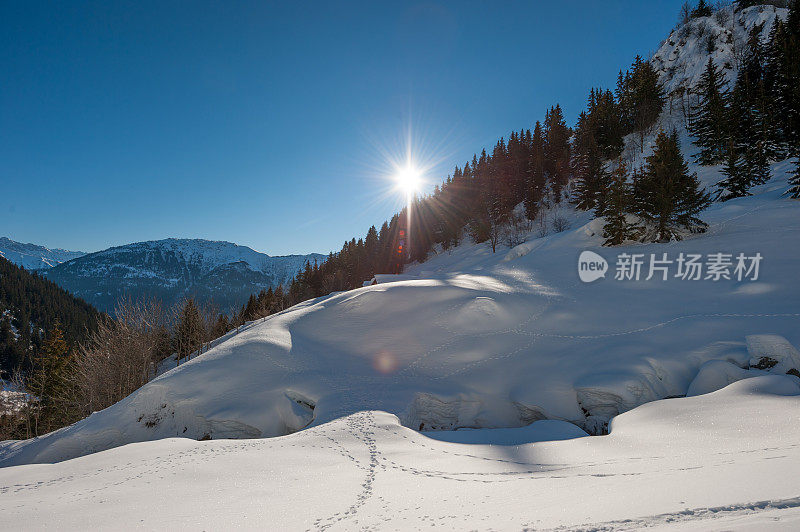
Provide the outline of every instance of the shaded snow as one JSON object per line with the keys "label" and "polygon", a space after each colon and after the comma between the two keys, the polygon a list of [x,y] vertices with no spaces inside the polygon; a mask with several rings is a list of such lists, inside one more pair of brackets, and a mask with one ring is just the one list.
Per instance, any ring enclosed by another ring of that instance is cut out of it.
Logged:
{"label": "shaded snow", "polygon": [[[624,530],[650,528],[797,530],[800,520],[800,390],[794,377],[770,376],[741,381],[709,395],[653,402],[614,418],[610,435],[539,442],[535,427],[512,430],[531,435],[503,445],[438,441],[401,425],[393,414],[365,410],[282,438],[199,442],[176,438],[136,444],[52,465],[0,468],[0,508],[3,528],[11,530],[31,527],[70,529],[111,529],[139,527],[149,529],[407,530],[432,527],[448,530],[494,529]],[[441,433],[443,438],[472,434],[479,440],[486,430]],[[57,521],[42,521],[43,511],[58,516]]]}

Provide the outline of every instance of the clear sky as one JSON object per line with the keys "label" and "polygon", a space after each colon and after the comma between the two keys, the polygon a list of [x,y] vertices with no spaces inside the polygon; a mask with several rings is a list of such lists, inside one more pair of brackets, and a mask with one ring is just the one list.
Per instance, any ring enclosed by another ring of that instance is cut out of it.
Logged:
{"label": "clear sky", "polygon": [[233,241],[273,255],[338,250],[346,239],[361,236],[395,212],[400,200],[388,181],[392,158],[401,158],[409,139],[431,183],[441,181],[453,168],[513,129],[532,127],[550,105],[560,102],[571,125],[584,105],[590,86],[613,87],[618,69],[627,67],[636,55],[653,52],[675,24],[681,1],[417,2],[144,2],[45,2],[6,0],[0,2],[0,237],[87,252],[141,240],[182,237]]}

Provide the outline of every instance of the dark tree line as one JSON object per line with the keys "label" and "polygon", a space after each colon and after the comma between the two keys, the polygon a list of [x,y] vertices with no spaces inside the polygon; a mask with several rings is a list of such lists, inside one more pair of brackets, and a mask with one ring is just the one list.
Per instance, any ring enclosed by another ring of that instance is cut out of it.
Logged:
{"label": "dark tree line", "polygon": [[101,315],[96,309],[82,300],[76,298],[54,283],[42,277],[37,272],[29,272],[0,256],[0,378],[8,379],[14,371],[20,368],[26,369],[31,367],[33,354],[41,348],[46,338],[46,331],[52,330],[58,322],[65,342],[69,347],[86,338],[88,332],[94,329]]}

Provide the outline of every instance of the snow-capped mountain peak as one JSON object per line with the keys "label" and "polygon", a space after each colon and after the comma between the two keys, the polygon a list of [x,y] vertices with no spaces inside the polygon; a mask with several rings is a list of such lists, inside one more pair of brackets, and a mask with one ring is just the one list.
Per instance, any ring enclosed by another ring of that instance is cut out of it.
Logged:
{"label": "snow-capped mountain peak", "polygon": [[29,270],[41,270],[50,268],[59,264],[84,255],[87,253],[80,251],[73,251],[57,248],[52,249],[32,243],[23,243],[12,240],[6,237],[0,237],[0,255],[13,263],[23,267]]}
{"label": "snow-capped mountain peak", "polygon": [[194,296],[202,300],[212,301],[224,311],[239,306],[252,294],[264,289],[289,282],[305,263],[324,260],[325,256],[320,254],[271,256],[248,247],[224,241],[171,238],[167,239],[132,243],[89,254],[47,271],[49,278],[102,310],[111,311],[121,296],[154,296],[169,304],[187,296]]}

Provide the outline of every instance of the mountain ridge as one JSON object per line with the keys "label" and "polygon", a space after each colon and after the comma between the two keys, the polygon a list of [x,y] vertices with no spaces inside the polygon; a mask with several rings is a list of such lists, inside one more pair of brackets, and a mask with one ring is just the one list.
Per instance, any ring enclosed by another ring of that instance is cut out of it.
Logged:
{"label": "mountain ridge", "polygon": [[303,255],[272,256],[232,242],[195,239],[169,238],[127,244],[88,254],[58,265],[44,272],[48,278],[102,310],[111,311],[120,297],[157,297],[167,304],[172,304],[185,297],[193,297],[206,302],[212,302],[224,312],[244,303],[251,293],[289,282],[305,263],[325,260],[325,255],[314,253]]}
{"label": "mountain ridge", "polygon": [[68,250],[60,248],[50,248],[40,245],[32,243],[24,243],[13,240],[7,237],[0,237],[0,256],[19,266],[23,267],[28,270],[41,270],[48,269],[56,265],[87,254],[86,252]]}

